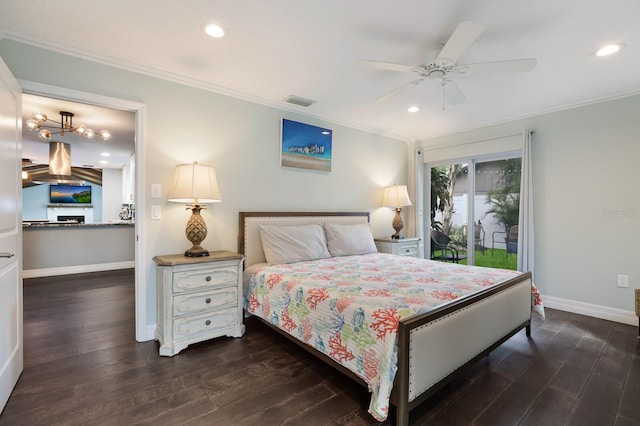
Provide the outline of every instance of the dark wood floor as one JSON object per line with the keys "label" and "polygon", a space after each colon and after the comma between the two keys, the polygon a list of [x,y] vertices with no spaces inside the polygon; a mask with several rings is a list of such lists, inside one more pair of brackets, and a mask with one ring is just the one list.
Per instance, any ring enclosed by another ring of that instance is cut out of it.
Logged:
{"label": "dark wood floor", "polygon": [[[247,332],[242,339],[222,338],[192,346],[173,358],[159,357],[156,342],[134,343],[134,305],[133,270],[25,280],[24,301],[25,370],[0,418],[0,425],[130,425],[147,423],[157,425],[371,425],[377,423],[367,414],[368,396],[366,390],[320,363],[255,320],[246,320]],[[549,309],[547,322],[535,320],[530,341],[520,332],[411,415],[411,425],[640,425],[640,342],[634,327]]]}

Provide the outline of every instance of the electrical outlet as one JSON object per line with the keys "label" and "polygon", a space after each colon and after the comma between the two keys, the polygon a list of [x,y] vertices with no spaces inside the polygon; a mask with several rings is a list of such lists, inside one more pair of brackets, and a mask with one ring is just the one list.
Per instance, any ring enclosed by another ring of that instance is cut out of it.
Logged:
{"label": "electrical outlet", "polygon": [[629,286],[629,276],[627,275],[618,275],[617,278],[617,286],[623,288],[628,288]]}

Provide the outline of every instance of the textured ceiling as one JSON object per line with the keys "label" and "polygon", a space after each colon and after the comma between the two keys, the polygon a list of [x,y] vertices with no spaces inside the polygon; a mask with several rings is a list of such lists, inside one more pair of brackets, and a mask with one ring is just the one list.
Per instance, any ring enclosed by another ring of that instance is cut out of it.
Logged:
{"label": "textured ceiling", "polygon": [[[605,2],[593,0],[495,0],[473,1],[414,0],[393,1],[349,0],[298,1],[286,0],[188,0],[87,1],[83,0],[32,1],[0,0],[0,25],[6,37],[76,53],[129,68],[196,83],[216,91],[410,141],[637,92],[640,87],[640,32],[638,22],[640,3],[636,0],[612,0]],[[456,80],[467,101],[442,109],[442,89],[432,81],[408,88],[390,101],[376,104],[373,100],[398,86],[414,80],[416,75],[366,68],[358,63],[362,59],[417,65],[423,64],[431,47],[445,43],[460,22],[468,20],[480,23],[487,28],[458,60],[461,64],[522,58],[537,58],[537,67],[529,73],[468,76]],[[604,43],[623,42],[627,46],[619,53],[607,58],[596,58],[592,53]],[[206,37],[201,28],[206,22],[217,22],[228,30],[223,40]],[[293,106],[282,101],[291,94],[318,101],[308,108]],[[408,114],[406,108],[414,104],[422,108],[418,113]]]}

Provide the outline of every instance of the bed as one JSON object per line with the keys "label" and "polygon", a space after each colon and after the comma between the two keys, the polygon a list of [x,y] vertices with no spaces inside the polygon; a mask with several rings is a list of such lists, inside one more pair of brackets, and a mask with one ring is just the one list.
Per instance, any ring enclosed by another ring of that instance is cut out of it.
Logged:
{"label": "bed", "polygon": [[[396,425],[408,425],[410,411],[450,381],[457,372],[485,355],[524,328],[530,337],[532,304],[543,309],[530,274],[440,263],[428,260],[377,253],[369,249],[361,254],[362,246],[372,242],[368,225],[369,213],[324,213],[240,212],[239,217],[239,252],[245,256],[245,311],[278,332],[368,388],[372,395],[369,412],[379,421],[386,419],[389,403],[396,406]],[[296,247],[287,233],[285,244],[278,233],[284,229],[306,243],[304,248]],[[296,258],[299,250],[306,250],[308,245],[318,259]],[[322,237],[331,250],[323,251]],[[326,318],[311,319],[316,314]],[[367,228],[368,236],[359,231]],[[450,281],[439,287],[445,278]],[[277,311],[285,304],[286,311]]]}

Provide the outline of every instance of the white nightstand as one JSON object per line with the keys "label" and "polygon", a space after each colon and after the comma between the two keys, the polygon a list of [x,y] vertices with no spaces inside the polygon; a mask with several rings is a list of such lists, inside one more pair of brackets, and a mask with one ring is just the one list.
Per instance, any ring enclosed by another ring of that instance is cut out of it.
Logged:
{"label": "white nightstand", "polygon": [[156,331],[156,338],[160,344],[159,354],[165,356],[174,356],[190,344],[221,336],[241,337],[244,333],[242,302],[242,272],[243,256],[229,251],[210,252],[210,256],[193,258],[180,255],[157,256],[153,258],[157,265],[157,283],[158,323]]}
{"label": "white nightstand", "polygon": [[418,248],[420,239],[418,238],[390,239],[392,238],[375,238],[374,241],[379,253],[386,253],[407,256],[418,257]]}

